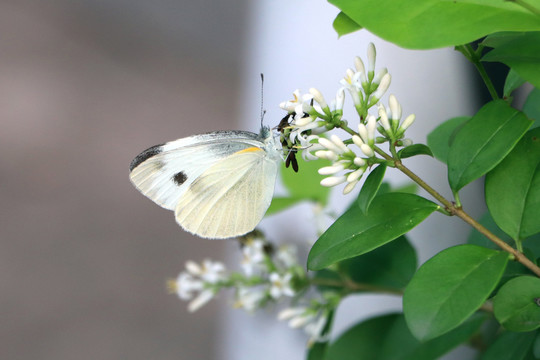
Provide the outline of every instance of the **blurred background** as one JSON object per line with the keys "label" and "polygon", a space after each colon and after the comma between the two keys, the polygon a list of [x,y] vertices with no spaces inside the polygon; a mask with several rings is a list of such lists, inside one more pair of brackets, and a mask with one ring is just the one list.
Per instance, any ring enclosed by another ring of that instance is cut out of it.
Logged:
{"label": "blurred background", "polygon": [[[369,41],[376,42],[379,66],[387,66],[393,77],[392,89],[404,107],[404,114],[417,113],[415,141],[421,143],[437,123],[453,116],[472,114],[479,105],[472,92],[465,62],[450,49],[425,52],[405,51],[362,32],[338,40],[330,25],[338,11],[325,1],[217,1],[61,0],[42,2],[26,0],[1,0],[0,5],[0,310],[0,359],[241,359],[304,358],[305,337],[276,321],[274,312],[251,316],[229,308],[231,300],[224,295],[193,315],[187,312],[185,304],[165,291],[165,279],[175,277],[188,259],[238,259],[235,242],[201,240],[184,233],[176,224],[172,214],[141,196],[129,183],[128,166],[133,157],[149,146],[193,134],[222,129],[259,130],[260,72],[265,72],[265,121],[273,127],[283,115],[277,104],[290,98],[295,88],[317,87],[331,99],[346,68],[353,66],[353,55],[364,56]],[[435,217],[413,233],[422,261],[467,232],[459,223]],[[347,301],[338,314],[337,331],[351,324],[360,308],[363,317],[385,310],[369,305],[367,301],[399,310],[399,300],[359,297]],[[275,240],[298,239],[303,229],[283,229],[277,217],[261,224]],[[415,162],[412,167],[432,182],[445,183],[444,168],[432,160],[425,169]],[[338,211],[345,202],[338,195],[333,204]],[[476,192],[472,186],[465,189],[464,200]],[[432,99],[432,93],[446,98]],[[397,175],[395,183],[406,181]],[[483,210],[472,208],[476,216]]]}

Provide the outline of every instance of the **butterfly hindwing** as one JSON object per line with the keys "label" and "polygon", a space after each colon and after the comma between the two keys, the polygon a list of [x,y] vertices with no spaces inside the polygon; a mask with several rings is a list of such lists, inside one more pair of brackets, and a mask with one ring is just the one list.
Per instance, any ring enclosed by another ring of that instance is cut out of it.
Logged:
{"label": "butterfly hindwing", "polygon": [[231,155],[225,159],[213,165],[202,173],[181,196],[176,207],[175,214],[178,223],[185,229],[202,237],[213,238],[226,238],[244,234],[250,231],[260,222],[271,202],[278,165],[274,158],[268,156],[262,148],[247,148]]}

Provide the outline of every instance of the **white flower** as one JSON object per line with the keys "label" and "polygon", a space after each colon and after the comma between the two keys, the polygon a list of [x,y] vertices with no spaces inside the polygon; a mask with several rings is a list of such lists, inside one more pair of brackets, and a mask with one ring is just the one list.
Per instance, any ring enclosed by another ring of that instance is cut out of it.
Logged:
{"label": "white flower", "polygon": [[274,272],[270,274],[269,279],[271,283],[270,294],[272,298],[277,299],[283,296],[294,296],[295,292],[292,288],[290,283],[292,278],[292,273],[287,273],[283,275]]}
{"label": "white flower", "polygon": [[190,300],[195,294],[195,292],[201,291],[203,289],[204,285],[202,281],[193,277],[192,275],[186,272],[181,272],[178,276],[172,288],[176,293],[180,299],[186,300]]}
{"label": "white flower", "polygon": [[312,107],[310,103],[314,96],[310,94],[301,94],[300,88],[293,92],[293,100],[286,101],[281,103],[280,106],[283,109],[291,113],[294,112],[297,114],[302,114],[311,112]]}
{"label": "white flower", "polygon": [[298,264],[297,250],[295,246],[289,245],[281,245],[277,250],[275,257],[276,260],[283,268],[288,269]]}
{"label": "white flower", "polygon": [[360,92],[362,88],[362,86],[359,80],[362,79],[362,82],[365,82],[365,77],[364,72],[355,72],[351,69],[347,69],[345,77],[339,82],[344,88],[348,90],[353,100],[354,105],[357,106],[361,104]]}
{"label": "white flower", "polygon": [[314,319],[306,325],[305,324],[304,330],[310,337],[308,343],[326,341],[328,336],[323,336],[323,332],[328,320],[328,316],[320,314],[318,318]]}
{"label": "white flower", "polygon": [[304,330],[310,337],[309,342],[311,343],[317,341],[323,341],[326,337],[321,334],[323,332],[328,320],[328,317],[326,313],[317,311],[306,307],[294,307],[290,308],[287,308],[281,311],[278,315],[278,319],[282,321],[287,319],[289,327],[294,328],[304,328]]}
{"label": "white flower", "polygon": [[215,296],[215,292],[212,290],[208,289],[203,291],[200,294],[188,304],[188,311],[193,312],[199,309],[207,303]]}
{"label": "white flower", "polygon": [[243,257],[241,263],[242,268],[247,276],[251,276],[262,271],[266,269],[266,265],[264,263],[265,260],[264,241],[256,239],[249,242],[243,246],[242,251]]}
{"label": "white flower", "polygon": [[266,298],[267,294],[265,289],[260,287],[240,287],[238,289],[236,302],[235,303],[235,307],[244,309],[249,312],[256,310],[265,298]]}
{"label": "white flower", "polygon": [[225,267],[223,263],[219,262],[214,262],[208,259],[203,261],[200,274],[199,275],[203,281],[209,283],[214,284],[225,279]]}

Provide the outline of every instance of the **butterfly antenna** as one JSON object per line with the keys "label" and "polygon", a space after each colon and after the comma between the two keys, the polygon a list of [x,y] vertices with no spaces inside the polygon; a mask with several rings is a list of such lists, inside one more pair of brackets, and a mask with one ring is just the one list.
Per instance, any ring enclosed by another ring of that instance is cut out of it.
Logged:
{"label": "butterfly antenna", "polygon": [[264,77],[263,73],[260,74],[261,78],[261,129],[263,126],[263,121],[266,111],[265,109],[264,111]]}

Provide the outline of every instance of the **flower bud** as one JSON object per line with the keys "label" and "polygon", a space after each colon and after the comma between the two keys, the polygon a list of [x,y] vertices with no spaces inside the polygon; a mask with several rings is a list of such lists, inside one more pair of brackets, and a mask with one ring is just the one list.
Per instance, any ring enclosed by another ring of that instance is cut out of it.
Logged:
{"label": "flower bud", "polygon": [[397,100],[397,99],[393,94],[389,96],[389,105],[391,113],[391,119],[395,121],[401,119],[402,112],[401,107],[401,106]]}
{"label": "flower bud", "polygon": [[328,107],[323,95],[322,94],[318,89],[314,88],[311,88],[310,87],[309,92],[313,97],[313,98],[323,109]]}
{"label": "flower bud", "polygon": [[411,114],[404,120],[400,126],[399,131],[404,132],[407,128],[411,126],[415,120],[415,115],[413,114]]}
{"label": "flower bud", "polygon": [[375,47],[373,43],[369,43],[368,48],[367,54],[368,60],[368,72],[373,72],[375,67],[376,57],[376,51]]}
{"label": "flower bud", "polygon": [[374,156],[374,152],[370,146],[366,144],[363,144],[360,148],[363,153],[367,156],[369,157],[373,157]]}
{"label": "flower bud", "polygon": [[365,73],[365,69],[364,64],[360,57],[356,56],[354,59],[354,61],[355,67],[357,72]]}
{"label": "flower bud", "polygon": [[327,187],[332,187],[340,184],[346,181],[346,177],[344,176],[330,176],[332,177],[328,177],[321,180],[320,185]]}
{"label": "flower bud", "polygon": [[356,181],[350,182],[345,186],[343,190],[343,194],[345,195],[351,192],[359,181],[357,179]]}

